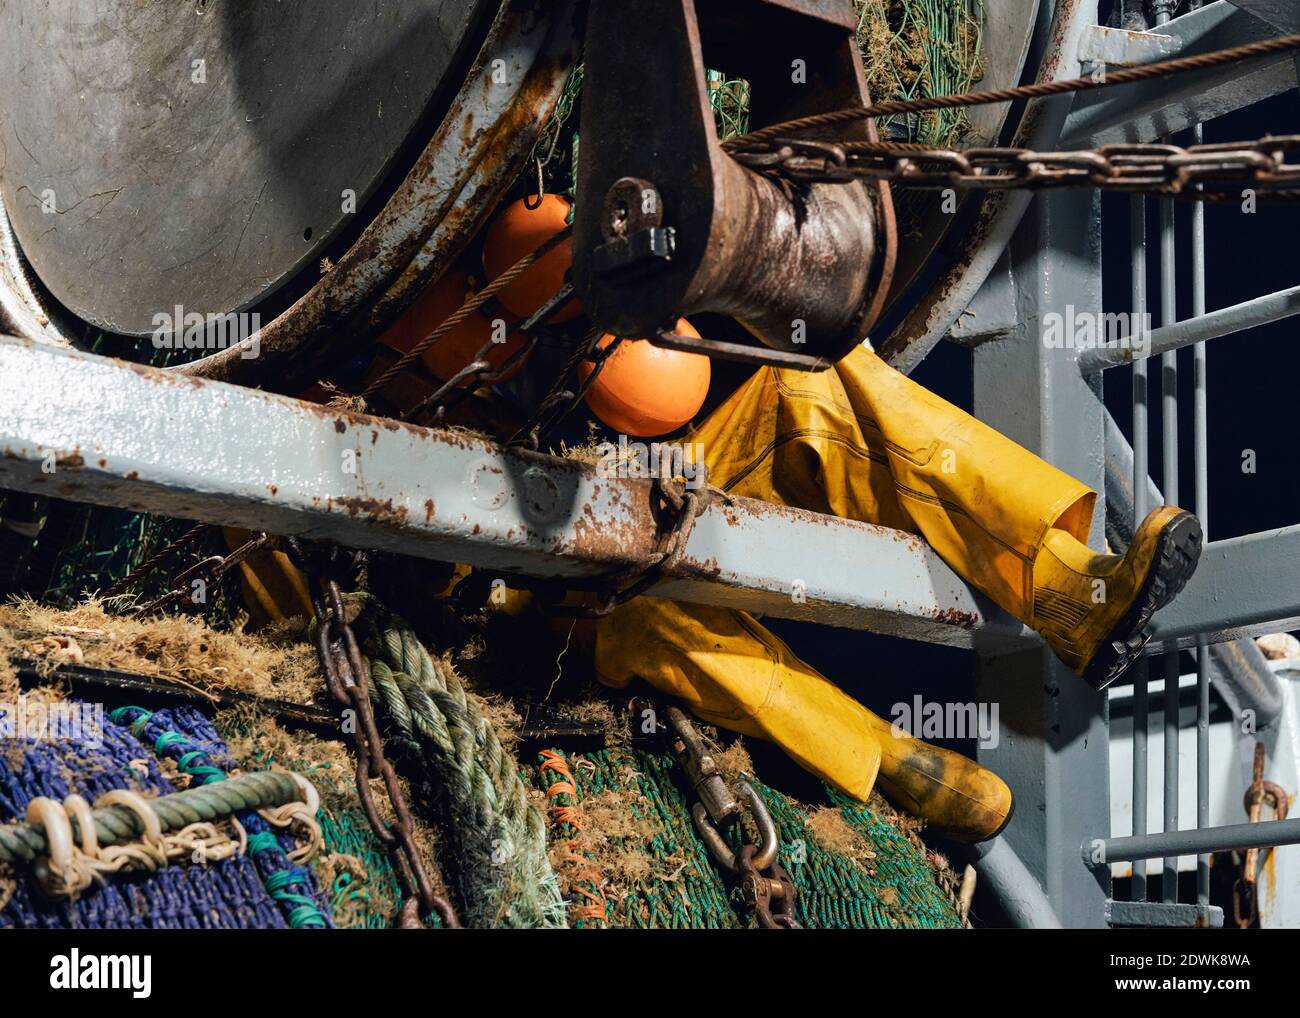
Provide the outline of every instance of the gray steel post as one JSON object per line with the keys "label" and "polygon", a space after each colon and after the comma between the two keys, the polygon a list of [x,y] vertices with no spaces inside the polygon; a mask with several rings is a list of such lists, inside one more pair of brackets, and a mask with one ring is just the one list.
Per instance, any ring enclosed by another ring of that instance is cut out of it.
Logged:
{"label": "gray steel post", "polygon": [[1179,322],[1165,323],[1151,332],[1142,346],[1098,346],[1085,351],[1080,358],[1081,370],[1087,373],[1105,370],[1132,362],[1136,364],[1147,358],[1165,354],[1212,339],[1219,338],[1300,315],[1300,286],[1294,286]]}
{"label": "gray steel post", "polygon": [[1210,853],[1300,844],[1300,819],[1286,819],[1212,827],[1202,830],[1189,830],[1127,838],[1111,838],[1098,841],[1086,840],[1080,845],[1080,853],[1088,864],[1100,869],[1111,863],[1180,855]]}
{"label": "gray steel post", "polygon": [[1010,923],[1018,928],[1049,929],[1062,929],[1061,921],[1034,875],[1029,871],[1005,838],[1000,837],[971,847],[971,859],[981,881],[994,895]]}
{"label": "gray steel post", "polygon": [[[1103,695],[1091,689],[1044,647],[1021,652],[980,655],[978,697],[1001,704],[1003,735],[996,748],[980,750],[981,761],[1005,778],[1017,796],[1017,809],[1003,837],[1045,892],[1066,927],[1104,927],[1110,875],[1079,865],[1075,846],[1109,827],[1108,740]],[[1019,328],[1012,336],[983,344],[974,351],[974,403],[977,417],[1102,493],[1104,489],[1103,408],[1098,389],[1078,373],[1076,349],[1047,349],[1042,339],[1042,317],[1049,313],[1101,311],[1100,229],[1099,198],[1095,192],[1059,192],[1036,197],[1011,246],[1012,271],[1017,293]],[[1101,547],[1104,514],[1098,512],[1092,535],[1092,547]]]}

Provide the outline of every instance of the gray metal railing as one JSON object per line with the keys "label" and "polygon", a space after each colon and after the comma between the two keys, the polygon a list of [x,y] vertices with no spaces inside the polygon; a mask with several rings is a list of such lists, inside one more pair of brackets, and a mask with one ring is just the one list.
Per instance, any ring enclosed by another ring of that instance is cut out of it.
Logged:
{"label": "gray metal railing", "polygon": [[[1133,861],[1130,915],[1151,917],[1164,905],[1164,923],[1176,916],[1199,922],[1216,910],[1210,908],[1210,853],[1300,843],[1300,820],[1210,827],[1210,652],[1204,632],[1196,635],[1196,829],[1179,831],[1179,662],[1176,648],[1164,653],[1163,738],[1163,831],[1148,834],[1149,663],[1145,658],[1133,667],[1132,836],[1093,839],[1083,845],[1084,860],[1093,867]],[[1207,545],[1209,536],[1207,372],[1207,341],[1300,314],[1300,286],[1289,288],[1207,314],[1204,205],[1194,205],[1191,214],[1191,318],[1177,320],[1177,241],[1173,201],[1159,201],[1160,328],[1080,353],[1077,366],[1087,376],[1126,364],[1132,364],[1132,533],[1152,507],[1149,453],[1149,360],[1159,356],[1163,499],[1168,503],[1179,504],[1179,407],[1177,350],[1191,345],[1193,374],[1192,441],[1194,490],[1191,506],[1200,518]],[[1146,201],[1139,195],[1130,201],[1130,300],[1134,323],[1148,321]],[[1189,854],[1197,855],[1196,908],[1179,904],[1178,859]],[[1146,860],[1163,858],[1161,903],[1148,903]],[[1202,125],[1192,124],[1193,144],[1202,143]],[[1167,24],[1170,15],[1161,12],[1156,24]]]}

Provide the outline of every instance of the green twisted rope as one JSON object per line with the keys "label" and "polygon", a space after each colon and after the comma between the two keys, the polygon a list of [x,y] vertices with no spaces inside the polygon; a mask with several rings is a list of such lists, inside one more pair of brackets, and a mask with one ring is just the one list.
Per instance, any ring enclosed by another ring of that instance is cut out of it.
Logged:
{"label": "green twisted rope", "polygon": [[[182,753],[175,761],[179,770],[204,785],[228,780],[229,775],[219,767],[197,762],[211,759],[209,752],[188,735],[175,729],[162,732],[154,741],[154,753],[160,762],[166,759],[165,750],[172,747],[196,747]],[[287,902],[295,906],[287,915],[291,928],[326,928],[328,921],[312,898],[290,892],[286,887],[302,882],[302,877],[290,870],[284,869],[273,872],[270,876],[263,876],[259,867],[258,874],[271,897],[283,904]],[[139,712],[129,724],[131,734],[143,740],[144,730],[153,715],[148,709],[135,705],[127,705],[110,711],[110,718],[116,724],[127,724],[128,712]],[[247,854],[255,857],[263,853],[281,851],[275,831],[263,831],[247,838]]]}
{"label": "green twisted rope", "polygon": [[[242,810],[257,810],[279,806],[302,799],[300,790],[292,775],[281,772],[259,772],[231,777],[224,781],[195,787],[149,800],[164,832],[172,832],[198,822],[224,819]],[[43,828],[38,825],[17,824],[0,827],[0,862],[12,864],[29,864],[49,850]],[[100,845],[120,844],[138,839],[145,831],[135,813],[123,806],[110,806],[93,810],[96,835]]]}
{"label": "green twisted rope", "polygon": [[403,769],[418,800],[440,816],[448,843],[447,859],[455,861],[449,876],[456,889],[463,921],[470,927],[565,928],[565,904],[547,854],[545,822],[529,800],[516,760],[501,744],[489,723],[452,670],[433,660],[404,621],[369,602],[374,609],[362,615],[375,630],[365,642],[372,693],[376,707],[387,719],[386,746],[391,756],[408,764]]}

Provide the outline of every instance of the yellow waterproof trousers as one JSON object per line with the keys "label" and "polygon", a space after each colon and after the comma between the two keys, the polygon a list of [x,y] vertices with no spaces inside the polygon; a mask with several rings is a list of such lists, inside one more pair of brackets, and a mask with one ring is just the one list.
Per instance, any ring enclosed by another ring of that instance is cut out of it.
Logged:
{"label": "yellow waterproof trousers", "polygon": [[863,346],[821,374],[764,367],[742,386],[695,431],[690,440],[702,445],[712,484],[730,493],[918,533],[958,574],[1020,620],[1029,621],[1033,604],[1033,562],[1046,531],[1057,526],[1086,544],[1096,496],[1089,488],[893,369]]}
{"label": "yellow waterproof trousers", "polygon": [[[1096,495],[1086,486],[900,374],[863,346],[825,373],[762,368],[711,415],[689,438],[702,445],[711,483],[731,493],[896,528],[921,535],[958,574],[1023,621],[1033,616],[1033,561],[1048,530],[1055,526],[1086,542]],[[930,795],[920,813],[934,819],[946,786],[985,811],[1011,799],[997,778],[968,761],[969,772],[952,760],[952,778],[930,788],[904,762],[934,769],[917,755],[915,740],[895,738],[888,725],[838,689],[745,613],[640,598],[616,610],[597,629],[596,668],[604,681],[620,687],[638,677],[687,702],[704,720],[779,743],[794,760],[848,794],[865,800],[879,773],[885,790],[903,803]]]}

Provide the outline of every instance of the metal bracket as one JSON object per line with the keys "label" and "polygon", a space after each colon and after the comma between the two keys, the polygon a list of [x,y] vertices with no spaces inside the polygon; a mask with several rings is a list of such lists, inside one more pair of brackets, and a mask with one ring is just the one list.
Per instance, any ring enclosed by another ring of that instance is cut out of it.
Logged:
{"label": "metal bracket", "polygon": [[1208,928],[1219,929],[1223,927],[1224,915],[1222,908],[1217,906],[1189,904],[1168,904],[1144,901],[1140,902],[1107,899],[1105,909],[1106,922],[1112,927],[1139,928]]}
{"label": "metal bracket", "polygon": [[1181,47],[1182,41],[1172,36],[1156,33],[1133,31],[1097,25],[1091,27],[1080,40],[1078,58],[1082,65],[1133,66],[1148,63],[1171,56]]}
{"label": "metal bracket", "polygon": [[[714,123],[705,68],[722,68],[749,83],[751,128],[869,102],[855,37],[856,17],[848,0],[748,0],[726,4],[689,0],[593,0],[588,11],[584,72],[588,98],[582,109],[583,148],[574,223],[573,280],[586,313],[605,332],[655,341],[681,317],[706,311],[732,317],[759,341],[740,354],[743,343],[695,342],[697,352],[753,362],[803,367],[834,363],[861,342],[877,318],[891,279],[896,239],[888,187],[880,182],[815,183],[792,188],[738,162],[723,149]],[[836,136],[872,141],[876,129],[865,122],[837,128]]]}

